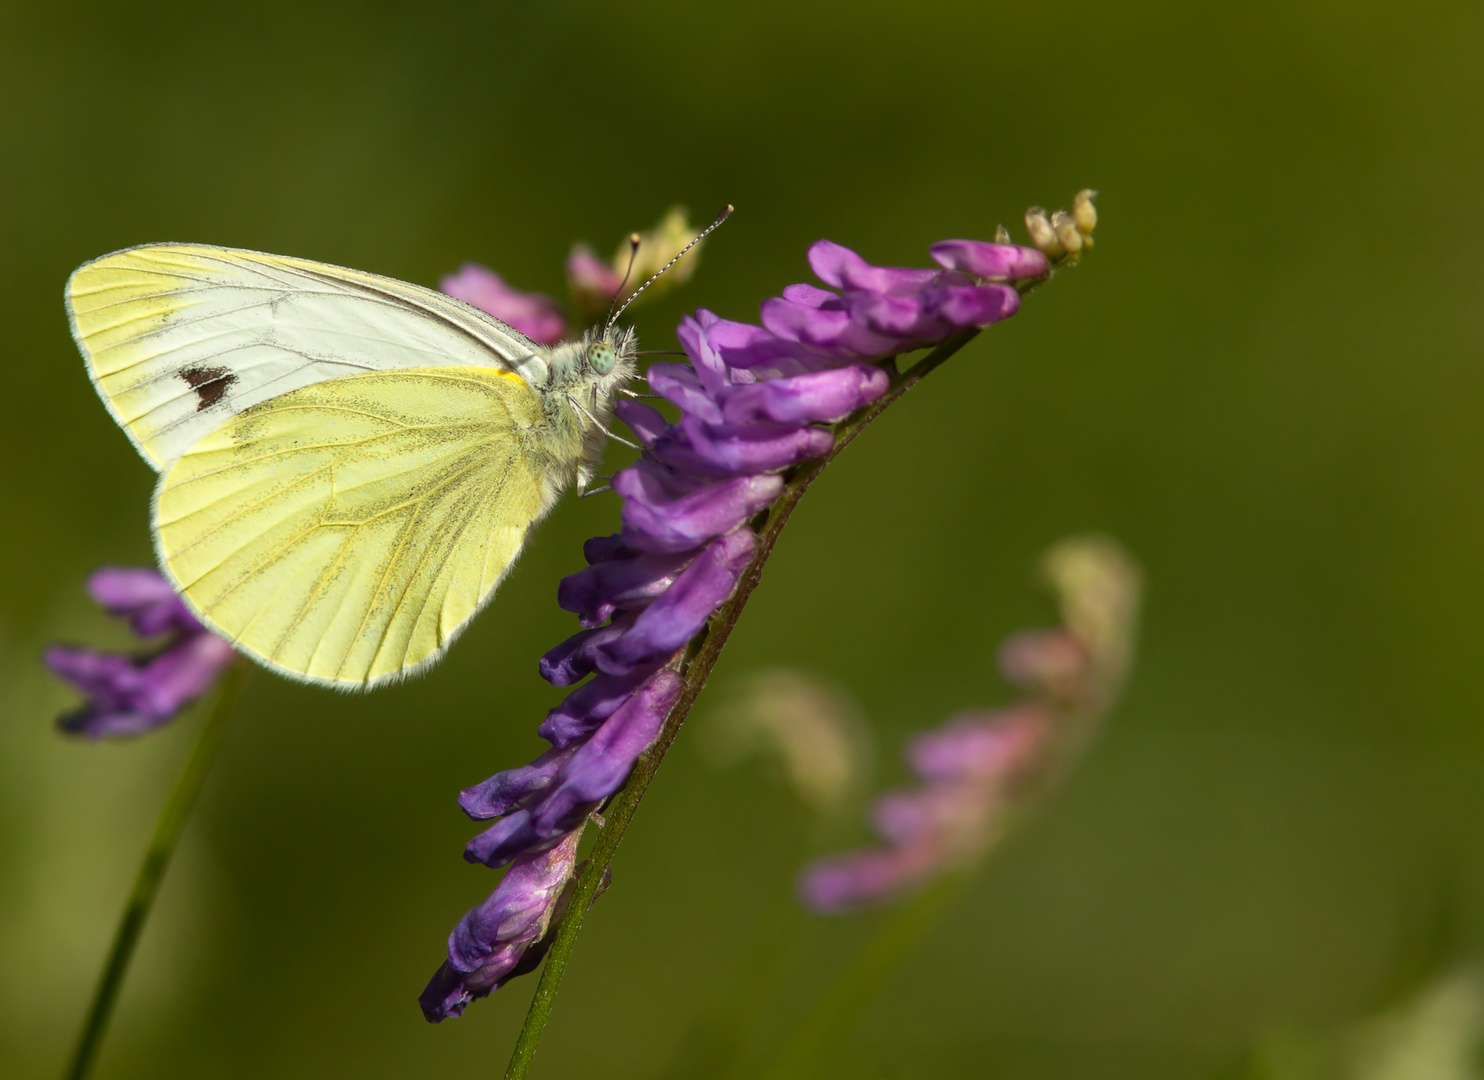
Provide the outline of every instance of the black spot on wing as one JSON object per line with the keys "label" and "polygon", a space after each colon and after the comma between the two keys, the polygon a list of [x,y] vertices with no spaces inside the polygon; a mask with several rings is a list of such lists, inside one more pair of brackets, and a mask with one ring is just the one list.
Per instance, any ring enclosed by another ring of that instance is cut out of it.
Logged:
{"label": "black spot on wing", "polygon": [[196,365],[182,369],[178,374],[198,396],[197,411],[203,411],[219,402],[238,377],[226,368]]}

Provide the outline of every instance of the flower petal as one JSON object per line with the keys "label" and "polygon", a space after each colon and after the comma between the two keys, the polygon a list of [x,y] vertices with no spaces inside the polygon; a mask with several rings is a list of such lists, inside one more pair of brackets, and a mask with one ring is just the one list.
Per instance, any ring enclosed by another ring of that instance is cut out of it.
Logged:
{"label": "flower petal", "polygon": [[634,548],[657,552],[689,551],[738,527],[775,500],[783,487],[782,478],[775,475],[743,476],[710,484],[684,495],[669,499],[655,498],[643,483],[644,473],[636,466],[618,473],[613,480],[613,489],[626,498],[622,512],[625,542]]}
{"label": "flower petal", "polygon": [[102,567],[90,576],[87,583],[87,591],[98,604],[113,615],[128,618],[135,633],[143,638],[169,632],[197,633],[204,629],[176,593],[173,586],[155,569],[140,567]]}
{"label": "flower petal", "polygon": [[996,278],[1015,280],[1039,277],[1049,272],[1049,261],[1043,253],[1033,248],[971,240],[958,239],[942,241],[929,248],[932,258],[945,268],[964,272],[983,278]]}
{"label": "flower petal", "polygon": [[567,336],[566,322],[556,301],[542,294],[524,292],[510,287],[499,274],[477,263],[467,262],[458,271],[440,279],[440,288],[444,293],[482,310],[540,344],[554,344]]}
{"label": "flower petal", "polygon": [[699,631],[714,610],[730,596],[756,548],[756,536],[745,526],[712,542],[676,580],[665,594],[640,613],[629,630],[593,649],[598,669],[609,674],[624,674],[643,664],[671,655]]}
{"label": "flower petal", "polygon": [[562,609],[578,614],[582,625],[591,627],[603,624],[619,609],[643,604],[664,593],[676,576],[693,557],[690,551],[660,554],[648,553],[596,563],[563,578],[558,587],[558,604]]}

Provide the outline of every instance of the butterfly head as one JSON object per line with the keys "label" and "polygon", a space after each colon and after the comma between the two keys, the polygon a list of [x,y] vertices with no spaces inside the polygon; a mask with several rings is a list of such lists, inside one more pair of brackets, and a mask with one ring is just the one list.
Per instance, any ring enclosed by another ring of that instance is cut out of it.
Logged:
{"label": "butterfly head", "polygon": [[601,396],[611,396],[619,386],[637,374],[637,347],[634,331],[630,328],[609,327],[601,331],[589,331],[582,340],[577,379],[585,384],[595,386]]}

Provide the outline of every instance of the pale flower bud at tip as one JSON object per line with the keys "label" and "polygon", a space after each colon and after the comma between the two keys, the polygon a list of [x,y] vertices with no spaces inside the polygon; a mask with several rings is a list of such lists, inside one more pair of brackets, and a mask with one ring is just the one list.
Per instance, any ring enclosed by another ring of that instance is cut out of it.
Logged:
{"label": "pale flower bud at tip", "polygon": [[1002,224],[997,226],[994,242],[997,244],[1008,245],[1013,243],[1011,235],[1007,228]]}
{"label": "pale flower bud at tip", "polygon": [[1051,217],[1051,224],[1061,244],[1069,254],[1074,254],[1081,250],[1084,240],[1083,236],[1072,217],[1063,211],[1058,211]]}
{"label": "pale flower bud at tip", "polygon": [[1045,210],[1039,207],[1032,207],[1027,210],[1025,217],[1025,223],[1032,245],[1052,259],[1060,258],[1065,254],[1065,250],[1046,214]]}
{"label": "pale flower bud at tip", "polygon": [[1095,228],[1098,220],[1097,211],[1093,201],[1098,193],[1092,189],[1083,189],[1074,197],[1072,215],[1078,229],[1085,237],[1091,235]]}

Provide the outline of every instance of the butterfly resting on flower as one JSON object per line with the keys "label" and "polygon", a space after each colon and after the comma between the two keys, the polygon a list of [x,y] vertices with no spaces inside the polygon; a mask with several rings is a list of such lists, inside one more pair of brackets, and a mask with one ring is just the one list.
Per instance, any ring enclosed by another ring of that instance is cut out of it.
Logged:
{"label": "butterfly resting on flower", "polygon": [[251,657],[292,679],[354,689],[398,679],[436,661],[499,585],[535,524],[570,484],[586,487],[607,438],[614,397],[636,372],[634,333],[608,323],[575,341],[543,346],[468,304],[417,285],[311,261],[220,247],[162,244],[129,248],[82,265],[67,282],[66,301],[73,333],[105,405],[158,475],[151,524],[161,568],[199,619]]}

